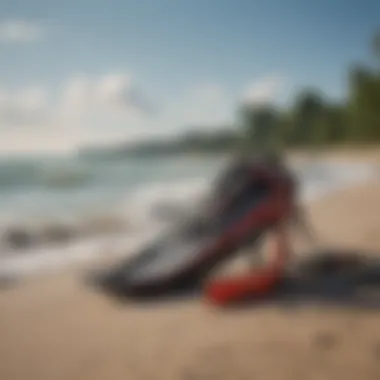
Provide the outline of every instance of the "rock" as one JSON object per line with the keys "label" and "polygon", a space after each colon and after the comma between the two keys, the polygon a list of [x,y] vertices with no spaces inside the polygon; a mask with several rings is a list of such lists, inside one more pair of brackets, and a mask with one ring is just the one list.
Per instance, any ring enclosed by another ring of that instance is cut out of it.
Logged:
{"label": "rock", "polygon": [[24,249],[31,248],[35,242],[35,239],[30,232],[24,230],[20,228],[10,228],[3,233],[3,238],[6,245],[13,249]]}

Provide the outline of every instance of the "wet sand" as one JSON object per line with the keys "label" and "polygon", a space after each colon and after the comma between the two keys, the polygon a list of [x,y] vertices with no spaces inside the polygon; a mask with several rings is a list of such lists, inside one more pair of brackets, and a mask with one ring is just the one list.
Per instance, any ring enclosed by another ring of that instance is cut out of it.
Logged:
{"label": "wet sand", "polygon": [[[295,306],[274,303],[224,311],[215,309],[200,300],[182,301],[174,303],[145,305],[121,304],[84,286],[81,278],[82,268],[66,270],[60,274],[40,276],[0,291],[0,379],[9,380],[110,379],[114,380],[153,379],[248,379],[283,380],[312,379],[380,380],[380,311],[355,308],[344,308],[321,305],[300,304]],[[338,247],[363,249],[380,257],[380,182],[375,181],[369,184],[357,186],[326,197],[307,208],[312,222],[323,244]]]}

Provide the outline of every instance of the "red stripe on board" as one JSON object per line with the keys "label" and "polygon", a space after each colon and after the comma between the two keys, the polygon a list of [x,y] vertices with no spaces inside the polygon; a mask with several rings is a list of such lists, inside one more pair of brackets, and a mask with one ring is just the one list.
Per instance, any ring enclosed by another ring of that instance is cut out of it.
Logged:
{"label": "red stripe on board", "polygon": [[204,294],[207,300],[216,305],[224,305],[250,297],[261,297],[266,295],[272,291],[282,278],[289,253],[287,241],[284,229],[282,227],[278,232],[276,242],[275,258],[273,262],[270,266],[247,275],[236,276],[223,279],[219,279],[209,282],[205,287]]}

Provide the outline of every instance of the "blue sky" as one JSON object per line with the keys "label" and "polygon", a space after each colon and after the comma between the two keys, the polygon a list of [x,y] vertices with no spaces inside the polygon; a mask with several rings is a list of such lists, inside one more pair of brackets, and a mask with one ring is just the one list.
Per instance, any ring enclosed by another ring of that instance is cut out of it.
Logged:
{"label": "blue sky", "polygon": [[[294,91],[303,86],[315,86],[333,98],[343,97],[348,64],[370,61],[370,43],[373,33],[379,25],[380,2],[373,0],[234,0],[97,0],[71,1],[25,0],[0,3],[0,112],[5,109],[8,116],[0,119],[0,148],[37,149],[46,145],[66,147],[87,142],[103,142],[137,138],[150,134],[171,133],[185,126],[198,123],[211,126],[232,119],[235,107],[243,98],[288,103]],[[66,138],[56,139],[57,134]],[[15,117],[15,113],[26,114]]]}

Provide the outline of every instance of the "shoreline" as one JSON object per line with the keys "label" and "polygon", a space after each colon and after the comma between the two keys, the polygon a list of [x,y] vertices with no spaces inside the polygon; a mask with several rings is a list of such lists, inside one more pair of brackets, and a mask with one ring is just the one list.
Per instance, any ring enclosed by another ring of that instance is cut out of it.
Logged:
{"label": "shoreline", "polygon": [[[314,158],[316,157],[324,159],[353,160],[365,161],[372,160],[378,162],[380,159],[380,144],[375,144],[373,145],[343,145],[339,146],[323,147],[316,149],[300,147],[298,148],[289,148],[284,151],[284,155],[289,158],[305,159],[310,157]],[[205,157],[208,158],[225,158],[234,154],[240,150],[238,149],[230,149],[232,150],[218,151],[198,151],[168,154],[149,155],[149,154],[138,156],[138,158],[171,158],[178,157],[201,158]]]}

